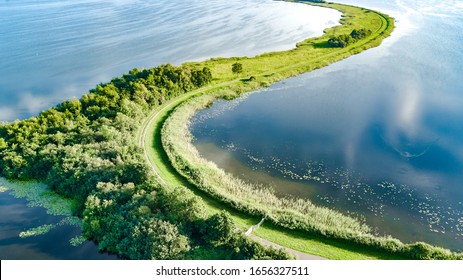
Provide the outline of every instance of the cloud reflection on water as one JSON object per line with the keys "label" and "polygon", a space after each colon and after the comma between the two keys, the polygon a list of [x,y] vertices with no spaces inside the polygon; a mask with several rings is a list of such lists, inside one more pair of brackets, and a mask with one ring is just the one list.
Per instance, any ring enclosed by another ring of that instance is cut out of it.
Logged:
{"label": "cloud reflection on water", "polygon": [[[407,240],[426,240],[461,250],[463,243],[460,238],[463,234],[462,205],[463,190],[461,186],[463,179],[463,110],[463,89],[461,81],[463,58],[462,37],[457,35],[463,27],[462,14],[455,14],[448,6],[442,7],[438,1],[403,1],[401,6],[395,6],[394,2],[357,0],[344,0],[353,4],[387,7],[398,20],[398,28],[380,47],[371,49],[325,68],[271,86],[267,92],[250,96],[223,117],[213,118],[204,125],[208,126],[202,132],[200,126],[191,129],[199,144],[216,144],[255,170],[262,170],[280,178],[307,183],[307,195],[313,197],[314,183],[319,185],[317,191],[330,206],[347,210],[358,209],[359,200],[370,206],[360,209],[358,213],[374,213],[368,220],[386,233],[391,233]],[[437,7],[433,11],[446,13],[449,17],[436,16],[419,10],[434,3]],[[394,192],[367,199],[364,193],[387,192],[394,188]],[[267,159],[268,165],[255,163],[247,158]],[[226,150],[231,142],[234,150]],[[312,173],[307,177],[307,165]],[[201,142],[202,133],[206,142]],[[285,191],[284,185],[279,189]]]}
{"label": "cloud reflection on water", "polygon": [[151,67],[164,63],[177,63],[219,56],[252,56],[264,52],[293,48],[297,42],[310,36],[321,34],[323,29],[338,23],[341,14],[335,10],[311,7],[303,4],[267,0],[233,1],[212,0],[174,1],[163,0],[159,1],[103,1],[89,0],[67,1],[49,0],[38,3],[34,1],[9,2],[0,0],[0,75],[2,79],[0,83],[0,121],[29,117],[68,98],[78,97],[100,82],[105,82],[134,68]]}

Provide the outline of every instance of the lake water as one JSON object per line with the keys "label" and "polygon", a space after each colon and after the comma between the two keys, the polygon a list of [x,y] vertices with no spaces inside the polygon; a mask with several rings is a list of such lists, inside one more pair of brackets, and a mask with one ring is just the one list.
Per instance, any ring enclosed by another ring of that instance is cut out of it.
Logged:
{"label": "lake water", "polygon": [[269,51],[294,48],[296,42],[308,37],[321,34],[323,29],[338,22],[341,13],[332,10],[310,7],[306,5],[267,0],[228,1],[218,0],[171,1],[165,0],[22,0],[10,1],[0,0],[0,122],[27,118],[66,99],[80,96],[101,82],[105,82],[134,68],[147,68],[166,63],[179,64],[183,62],[221,56],[250,56]]}
{"label": "lake water", "polygon": [[220,167],[248,181],[270,185],[281,195],[287,194],[309,198],[315,202],[364,219],[378,234],[389,234],[406,242],[423,241],[460,251],[463,251],[463,89],[463,1],[406,0],[400,1],[370,1],[346,0],[341,2],[378,9],[394,16],[397,20],[395,32],[381,46],[319,70],[290,79],[240,99],[229,102],[219,100],[210,108],[202,111],[195,116],[191,130],[195,138],[195,145],[204,157],[213,161]]}
{"label": "lake water", "polygon": [[117,256],[103,253],[99,253],[97,245],[90,241],[86,241],[82,244],[77,246],[71,246],[70,240],[82,234],[79,226],[65,225],[58,225],[45,234],[23,238],[19,237],[21,233],[34,228],[45,225],[57,225],[64,217],[60,216],[49,215],[44,208],[38,207],[27,207],[27,200],[16,198],[6,192],[0,192],[0,259],[4,260],[13,259],[38,259],[42,260],[59,259],[65,260],[70,259],[89,259],[93,260],[104,259],[117,259]]}
{"label": "lake water", "polygon": [[[266,0],[193,0],[189,1],[141,0],[0,0],[0,122],[28,118],[66,99],[80,96],[101,82],[105,82],[134,68],[152,67],[164,63],[179,64],[183,62],[221,56],[250,56],[269,51],[290,49],[303,39],[321,34],[323,29],[338,23],[340,13],[333,10],[310,7],[306,5]],[[18,236],[21,231],[47,224],[54,224],[60,221],[60,217],[47,215],[45,209],[38,207],[27,207],[27,200],[17,199],[4,192],[0,196],[0,259],[112,259],[116,257],[98,253],[96,245],[89,241],[78,247],[70,246],[69,239],[81,233],[79,228],[68,226],[56,227],[47,234],[23,239]]]}

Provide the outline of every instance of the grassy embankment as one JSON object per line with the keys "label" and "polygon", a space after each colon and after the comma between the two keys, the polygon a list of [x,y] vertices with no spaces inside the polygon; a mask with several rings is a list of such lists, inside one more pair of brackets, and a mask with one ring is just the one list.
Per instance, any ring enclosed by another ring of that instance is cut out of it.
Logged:
{"label": "grassy embankment", "polygon": [[[255,224],[263,215],[267,216],[265,202],[273,199],[272,194],[260,189],[254,195],[267,197],[257,202],[252,196],[238,197],[231,193],[221,193],[220,187],[209,189],[192,178],[185,170],[185,166],[195,166],[197,162],[188,162],[191,158],[201,160],[190,142],[188,131],[188,119],[197,110],[204,107],[205,103],[196,103],[198,106],[181,106],[182,110],[186,108],[191,110],[189,114],[177,109],[175,116],[184,116],[176,121],[171,116],[162,136],[168,151],[176,169],[169,163],[170,159],[161,145],[161,128],[176,107],[192,97],[207,93],[208,103],[217,98],[226,95],[231,98],[241,93],[250,91],[298,74],[320,68],[377,45],[393,31],[393,19],[385,15],[361,8],[336,4],[325,4],[320,5],[340,10],[343,14],[342,25],[327,29],[323,36],[306,40],[298,44],[297,48],[289,51],[268,53],[251,58],[216,58],[204,62],[187,64],[198,68],[210,67],[215,81],[209,86],[182,96],[169,102],[151,114],[144,126],[140,138],[144,140],[145,153],[159,179],[167,187],[187,186],[202,198],[211,214],[225,209],[231,213],[236,224],[243,229]],[[397,255],[378,252],[369,248],[361,248],[355,245],[328,239],[298,231],[283,229],[280,226],[265,224],[255,232],[258,236],[297,250],[334,259],[358,259],[397,258]],[[327,41],[332,35],[349,34],[352,30],[364,28],[374,31],[370,36],[345,48],[328,48]],[[356,221],[329,210],[313,206],[316,211],[325,212],[324,216],[333,221],[338,220],[353,231],[368,232],[367,228]],[[222,185],[224,177],[214,178],[208,175],[220,174],[220,170],[210,169],[209,163],[200,162],[207,167],[200,172],[213,172],[206,176],[213,180],[212,185]],[[238,75],[231,72],[231,65],[236,62],[243,64],[243,72]],[[242,207],[243,200],[247,205],[258,203],[257,207]],[[241,194],[249,193],[246,185]],[[303,210],[308,203],[300,201]],[[185,177],[179,176],[178,171]],[[318,221],[323,224],[323,219]]]}
{"label": "grassy embankment", "polygon": [[[393,28],[393,20],[387,16],[370,10],[337,4],[325,4],[341,11],[343,15],[342,25],[326,30],[324,36],[307,40],[297,45],[296,49],[290,51],[269,53],[252,58],[213,59],[200,63],[188,64],[197,67],[210,67],[216,83],[200,92],[191,93],[175,103],[183,105],[176,107],[173,103],[162,117],[157,118],[157,126],[155,130],[155,142],[150,145],[157,148],[163,157],[154,159],[155,165],[164,165],[167,156],[173,166],[187,181],[178,179],[177,183],[199,189],[199,195],[211,201],[210,208],[212,212],[226,206],[255,217],[264,217],[271,222],[271,226],[258,230],[257,235],[274,242],[298,250],[331,258],[394,258],[427,259],[447,259],[462,258],[462,254],[455,254],[447,250],[423,243],[405,244],[391,237],[381,237],[373,235],[371,229],[357,220],[330,209],[315,206],[308,200],[289,198],[278,198],[270,189],[246,183],[226,173],[214,164],[203,159],[191,143],[191,136],[188,129],[189,121],[196,111],[206,107],[218,98],[234,98],[240,94],[272,83],[294,75],[316,69],[371,47],[379,45],[382,39],[390,34]],[[332,36],[348,34],[354,29],[372,30],[371,35],[344,48],[328,48],[327,40]],[[238,77],[230,71],[231,65],[236,62],[242,63],[244,70]],[[246,225],[247,220],[235,215],[236,223]],[[166,153],[158,146],[161,142]],[[163,122],[165,126],[158,132]],[[169,171],[173,175],[172,166]]]}

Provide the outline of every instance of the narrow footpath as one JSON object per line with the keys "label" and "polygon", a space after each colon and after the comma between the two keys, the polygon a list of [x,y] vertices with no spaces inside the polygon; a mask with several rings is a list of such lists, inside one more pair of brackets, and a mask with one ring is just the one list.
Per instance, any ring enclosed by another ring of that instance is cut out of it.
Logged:
{"label": "narrow footpath", "polygon": [[[181,179],[179,174],[169,174],[172,175],[166,178],[166,172],[161,171],[171,169],[167,166],[158,166],[161,164],[165,165],[170,163],[161,160],[155,161],[149,156],[148,145],[153,142],[146,139],[160,139],[160,137],[156,137],[156,133],[161,131],[155,127],[163,124],[162,119],[166,113],[173,109],[181,103],[205,90],[205,89],[193,91],[185,95],[173,99],[157,108],[147,117],[142,125],[137,141],[139,147],[143,149],[143,154],[146,162],[147,162],[155,176],[162,185],[168,185],[179,187],[183,187],[183,180]],[[263,219],[259,224],[253,226],[247,231],[244,234],[253,240],[258,242],[262,245],[285,250],[299,260],[323,260],[324,258],[302,252],[286,247],[280,245],[252,234],[252,231],[263,223]],[[208,91],[215,88],[223,87],[224,85],[233,83],[237,81],[232,81],[208,87]],[[155,126],[154,132],[155,134],[148,133],[153,125]],[[229,214],[233,216],[233,212]]]}

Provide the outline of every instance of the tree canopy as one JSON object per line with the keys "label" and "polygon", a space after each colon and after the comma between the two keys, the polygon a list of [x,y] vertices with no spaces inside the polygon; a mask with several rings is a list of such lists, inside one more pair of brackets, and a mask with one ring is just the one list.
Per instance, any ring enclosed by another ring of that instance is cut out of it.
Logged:
{"label": "tree canopy", "polygon": [[238,74],[243,72],[243,65],[241,63],[235,62],[237,63],[232,64],[232,71],[234,74]]}
{"label": "tree canopy", "polygon": [[328,45],[329,47],[338,48],[343,48],[369,36],[372,34],[372,31],[367,29],[354,29],[349,35],[345,34],[343,34],[336,36],[331,37],[328,41]]}
{"label": "tree canopy", "polygon": [[85,236],[96,241],[101,249],[132,259],[171,259],[192,258],[200,256],[197,252],[206,250],[219,251],[227,258],[249,259],[254,258],[288,258],[287,254],[251,243],[243,237],[235,237],[232,245],[225,242],[232,234],[233,226],[226,216],[205,217],[202,203],[191,193],[177,189],[173,191],[162,187],[153,179],[139,149],[134,143],[135,133],[141,121],[152,109],[173,97],[206,85],[212,81],[212,72],[206,67],[199,69],[188,66],[177,67],[167,64],[151,69],[134,69],[128,73],[105,84],[100,84],[79,99],[68,100],[27,120],[0,124],[0,176],[23,180],[38,180],[46,183],[56,192],[76,201],[75,214],[83,217],[83,231]]}

